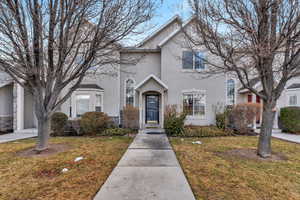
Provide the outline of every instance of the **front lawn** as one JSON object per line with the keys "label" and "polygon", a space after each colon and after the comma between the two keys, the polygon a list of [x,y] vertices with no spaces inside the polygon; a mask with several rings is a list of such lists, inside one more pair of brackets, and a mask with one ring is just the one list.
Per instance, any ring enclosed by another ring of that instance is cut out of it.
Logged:
{"label": "front lawn", "polygon": [[[191,186],[194,193],[197,199],[214,200],[284,200],[300,200],[300,144],[290,143],[274,139],[272,140],[273,150],[282,153],[286,156],[287,160],[275,161],[263,161],[249,158],[238,157],[224,153],[234,149],[255,149],[257,144],[258,137],[218,137],[216,138],[191,138],[187,139],[173,138],[170,139],[178,158]],[[192,144],[192,141],[200,140],[203,144]]]}
{"label": "front lawn", "polygon": [[[48,200],[53,199],[57,200],[66,199],[70,200],[74,199],[87,200],[92,198],[106,180],[113,168],[114,168],[131,141],[129,137],[96,137],[92,138],[84,137],[67,137],[63,138],[52,138],[50,143],[62,144],[68,147],[67,151],[51,155],[36,157],[20,156],[19,152],[27,149],[35,145],[35,139],[23,140],[4,144],[0,144],[0,199],[11,200],[35,200],[39,199]],[[74,159],[81,156],[84,159],[74,163]],[[64,173],[62,171],[66,167],[68,171]]]}

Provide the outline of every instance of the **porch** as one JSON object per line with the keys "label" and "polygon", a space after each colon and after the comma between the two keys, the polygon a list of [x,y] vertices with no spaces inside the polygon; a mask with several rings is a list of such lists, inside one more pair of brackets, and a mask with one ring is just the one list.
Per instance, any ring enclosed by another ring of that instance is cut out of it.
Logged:
{"label": "porch", "polygon": [[153,75],[150,75],[143,81],[138,84],[135,88],[136,93],[138,98],[137,106],[139,109],[139,129],[152,128],[163,128],[164,122],[164,108],[166,103],[167,93],[168,88],[166,84],[163,83],[160,79]]}

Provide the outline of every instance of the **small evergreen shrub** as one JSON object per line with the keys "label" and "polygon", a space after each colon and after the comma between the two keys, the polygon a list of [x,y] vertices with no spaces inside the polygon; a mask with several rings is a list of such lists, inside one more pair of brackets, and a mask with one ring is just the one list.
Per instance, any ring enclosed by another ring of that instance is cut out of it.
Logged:
{"label": "small evergreen shrub", "polygon": [[227,126],[227,113],[225,112],[221,113],[216,114],[216,126],[220,129],[221,129],[225,130]]}
{"label": "small evergreen shrub", "polygon": [[211,137],[226,136],[230,136],[234,135],[232,130],[224,130],[214,126],[188,126],[184,128],[184,131],[182,135],[181,133],[181,136],[186,137]]}
{"label": "small evergreen shrub", "polygon": [[179,135],[183,133],[184,129],[184,123],[186,116],[186,114],[177,112],[177,106],[175,105],[170,105],[165,108],[164,124],[164,128],[167,135]]}
{"label": "small evergreen shrub", "polygon": [[83,114],[80,120],[80,126],[84,135],[95,135],[100,133],[105,130],[108,126],[111,120],[109,116],[106,114],[102,112],[88,112],[84,114]]}
{"label": "small evergreen shrub", "polygon": [[65,128],[66,125],[68,120],[68,116],[65,114],[61,112],[56,112],[52,114],[51,119],[51,136],[64,136],[64,132]]}
{"label": "small evergreen shrub", "polygon": [[300,107],[285,107],[280,109],[280,119],[282,128],[284,132],[294,133],[296,134],[300,134]]}

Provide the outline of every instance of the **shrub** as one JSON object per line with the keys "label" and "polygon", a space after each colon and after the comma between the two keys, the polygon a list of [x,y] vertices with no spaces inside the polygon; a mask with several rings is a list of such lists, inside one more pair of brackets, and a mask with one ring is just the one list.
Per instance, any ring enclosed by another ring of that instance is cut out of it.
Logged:
{"label": "shrub", "polygon": [[186,116],[186,114],[177,112],[177,106],[175,105],[168,105],[165,110],[164,123],[164,127],[166,134],[171,135],[179,135],[183,133],[184,129],[184,123]]}
{"label": "shrub", "polygon": [[80,124],[80,119],[76,119],[72,120],[68,120],[64,133],[66,134],[63,136],[78,136],[82,135],[82,132]]}
{"label": "shrub", "polygon": [[224,113],[220,113],[216,114],[216,126],[220,129],[221,129],[225,130],[227,127],[228,122],[226,121],[228,121],[227,114],[228,116],[227,112],[222,112]]}
{"label": "shrub", "polygon": [[123,120],[122,124],[124,128],[135,129],[139,129],[139,109],[133,106],[129,105],[127,105],[127,106],[123,108],[123,111],[122,116]]}
{"label": "shrub", "polygon": [[249,134],[249,131],[250,133],[252,129],[251,125],[253,124],[255,117],[258,118],[260,114],[260,110],[261,108],[260,104],[254,103],[245,103],[243,104],[238,104],[233,107],[230,111],[229,116],[229,121],[231,128],[232,128],[237,131],[238,134]]}
{"label": "shrub", "polygon": [[280,109],[280,119],[283,131],[293,133],[300,134],[300,107],[285,107]]}
{"label": "shrub", "polygon": [[108,136],[122,136],[127,135],[131,133],[132,133],[136,132],[130,129],[124,128],[110,128],[106,129],[100,134],[97,135]]}
{"label": "shrub", "polygon": [[180,136],[187,137],[210,137],[225,136],[229,136],[233,135],[233,131],[229,130],[224,130],[214,126],[188,126],[184,128],[184,131],[182,135]]}
{"label": "shrub", "polygon": [[82,130],[83,134],[90,135],[96,135],[97,133],[101,133],[103,130],[107,128],[111,119],[108,116],[108,115],[102,112],[88,112],[84,114],[83,114],[80,121],[80,126]]}
{"label": "shrub", "polygon": [[65,114],[61,112],[55,112],[51,117],[51,127],[52,133],[51,131],[51,136],[64,136],[64,132],[65,128],[66,125],[68,120],[68,116]]}

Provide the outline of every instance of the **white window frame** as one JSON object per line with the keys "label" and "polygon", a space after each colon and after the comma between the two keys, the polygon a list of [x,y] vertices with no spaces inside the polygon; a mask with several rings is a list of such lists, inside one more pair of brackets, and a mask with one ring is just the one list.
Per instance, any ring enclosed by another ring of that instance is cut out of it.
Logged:
{"label": "white window frame", "polygon": [[71,99],[72,97],[71,103],[72,111],[72,115],[71,119],[78,118],[77,115],[77,107],[76,96],[79,95],[89,95],[90,97],[89,109],[91,112],[95,111],[96,101],[96,95],[101,95],[101,111],[104,112],[105,112],[104,103],[104,92],[103,90],[95,89],[78,89],[72,94]]}
{"label": "white window frame", "polygon": [[135,79],[130,77],[131,78],[126,78],[124,82],[124,101],[123,105],[125,108],[126,104],[126,91],[127,85],[126,84],[128,80],[132,80],[133,82],[134,95],[133,96],[133,105],[134,107],[136,102],[135,93],[135,86],[136,84]]}
{"label": "white window frame", "polygon": [[77,112],[78,108],[77,110],[77,96],[89,96],[89,100],[88,111],[86,112],[90,112],[91,110],[91,103],[92,99],[90,94],[88,93],[79,93],[75,94],[75,114],[74,112],[75,117],[78,117]]}
{"label": "white window frame", "polygon": [[[225,91],[226,99],[226,105],[235,105],[237,101],[237,92],[236,87],[237,89],[236,84],[236,79],[234,78],[229,77],[227,78],[226,79],[226,85],[225,83],[226,87]],[[228,82],[229,80],[233,80],[234,84],[234,104],[229,103],[228,94]]]}
{"label": "white window frame", "polygon": [[103,94],[105,93],[101,92],[97,92],[95,93],[95,97],[94,108],[96,112],[96,99],[97,95],[99,95],[101,99],[101,105],[100,103],[101,108],[101,112],[104,112],[104,106],[103,108],[104,102],[103,104],[104,99],[104,95]]}
{"label": "white window frame", "polygon": [[[288,97],[288,105],[291,106],[298,106],[299,105],[298,98],[297,94],[289,94]],[[296,104],[292,105],[291,103],[290,105],[290,98],[292,97],[296,97]]]}
{"label": "white window frame", "polygon": [[[207,53],[202,50],[197,50],[197,49],[193,51],[190,49],[183,49],[181,57],[181,66],[182,72],[198,72],[205,71],[206,69],[206,63],[204,63],[204,68],[202,69],[195,69],[195,63],[196,61],[194,53],[199,53],[203,54],[204,59],[206,59],[207,55],[205,54]],[[186,52],[184,51],[192,52],[193,54],[193,69],[184,69],[183,66],[183,52]]]}
{"label": "white window frame", "polygon": [[207,114],[207,101],[206,103],[207,95],[206,90],[202,90],[193,89],[189,90],[182,90],[182,95],[181,102],[182,108],[183,110],[183,106],[184,94],[194,94],[192,95],[199,93],[204,94],[204,115],[194,115],[194,102],[193,105],[193,115],[187,115],[187,119],[205,119]]}

